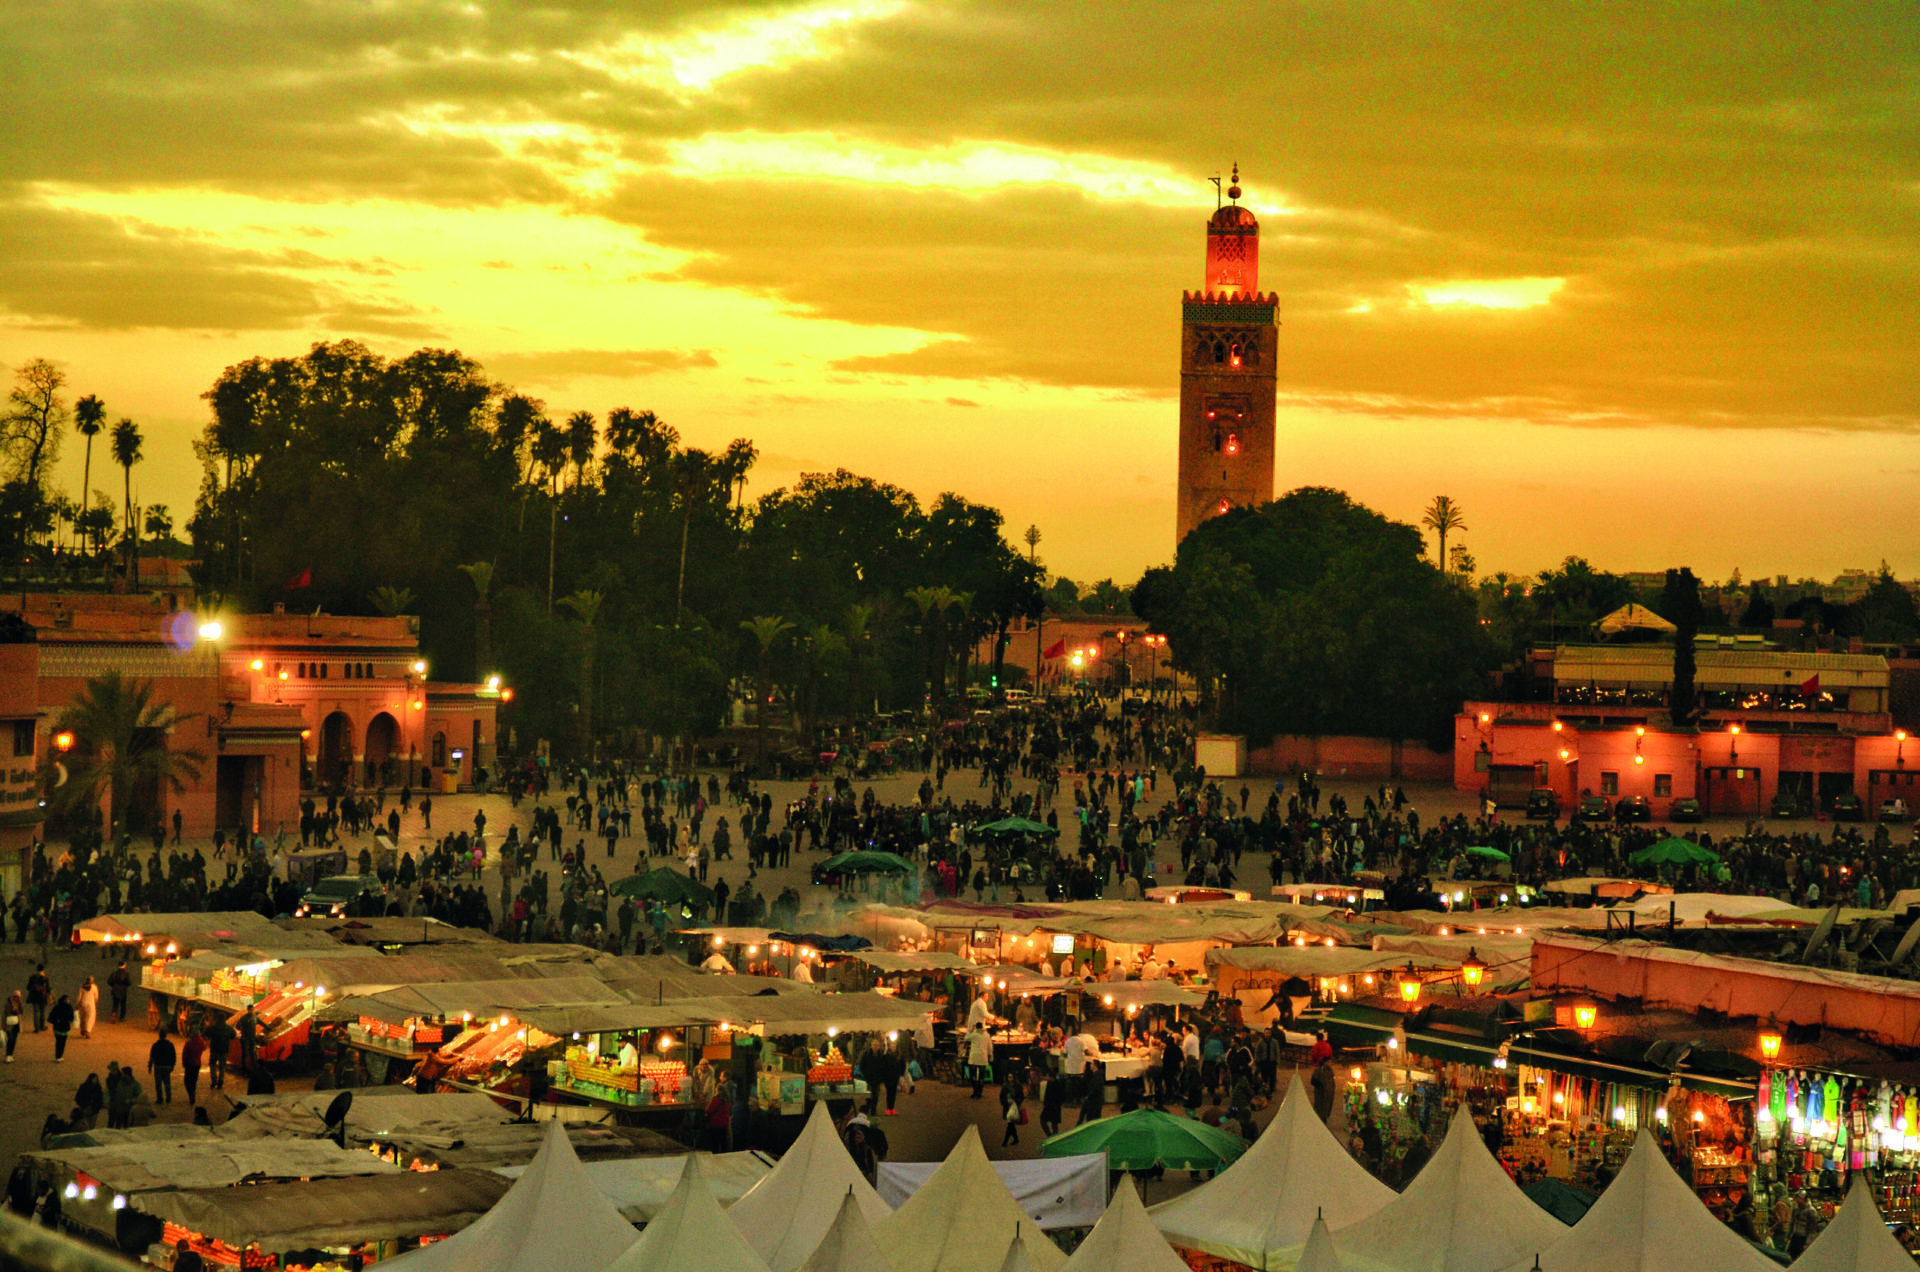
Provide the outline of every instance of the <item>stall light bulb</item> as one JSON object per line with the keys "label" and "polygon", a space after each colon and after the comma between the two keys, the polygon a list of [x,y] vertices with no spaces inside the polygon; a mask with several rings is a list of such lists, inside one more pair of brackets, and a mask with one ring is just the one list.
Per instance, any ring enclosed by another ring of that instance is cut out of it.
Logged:
{"label": "stall light bulb", "polygon": [[1616,1106],[1613,1112],[1615,1122],[1625,1122],[1626,1112],[1623,1106]]}
{"label": "stall light bulb", "polygon": [[116,1194],[113,1200],[112,1209],[117,1211],[125,1209],[127,1204],[127,1199],[124,1195]]}
{"label": "stall light bulb", "polygon": [[712,938],[712,942],[715,947],[721,947],[724,943],[724,939],[721,935],[716,935]]}
{"label": "stall light bulb", "polygon": [[749,945],[746,952],[749,957],[757,956],[758,951],[758,945]]}
{"label": "stall light bulb", "polygon": [[1498,1070],[1505,1070],[1508,1066],[1508,1059],[1504,1056],[1496,1056],[1493,1061],[1493,1067]]}
{"label": "stall light bulb", "polygon": [[890,1042],[897,1042],[899,1036],[898,1031],[889,1031],[887,1037]]}
{"label": "stall light bulb", "polygon": [[1704,1112],[1696,1110],[1692,1115],[1692,1120],[1697,1124],[1703,1124],[1705,1120]]}
{"label": "stall light bulb", "polygon": [[79,1189],[77,1183],[69,1183],[64,1190],[64,1195],[66,1199],[71,1200],[77,1198],[79,1194]]}
{"label": "stall light bulb", "polygon": [[1384,1107],[1389,1105],[1391,1101],[1390,1093],[1384,1089],[1376,1091],[1377,1102]]}
{"label": "stall light bulb", "polygon": [[1668,1122],[1669,1116],[1667,1108],[1663,1105],[1656,1109],[1656,1120],[1663,1125]]}
{"label": "stall light bulb", "polygon": [[82,1191],[82,1195],[83,1199],[90,1202],[96,1199],[97,1195],[97,1186],[88,1183]]}
{"label": "stall light bulb", "polygon": [[1552,1095],[1554,1105],[1564,1105],[1565,1101],[1565,1095],[1563,1091],[1557,1091]]}
{"label": "stall light bulb", "polygon": [[1397,1050],[1400,1044],[1397,1038],[1390,1037],[1387,1042],[1389,1050]]}

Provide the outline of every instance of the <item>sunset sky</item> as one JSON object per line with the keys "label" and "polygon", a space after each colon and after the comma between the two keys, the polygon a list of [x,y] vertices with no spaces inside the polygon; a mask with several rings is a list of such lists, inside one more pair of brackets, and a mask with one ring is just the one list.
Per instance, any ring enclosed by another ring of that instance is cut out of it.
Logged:
{"label": "sunset sky", "polygon": [[[1479,570],[1537,571],[1574,552],[1611,569],[1826,576],[1886,559],[1906,577],[1920,562],[1920,40],[1908,5],[1589,5],[1281,2],[1192,4],[843,0],[797,5],[413,0],[0,0],[7,102],[0,138],[0,361],[46,356],[149,434],[138,494],[186,519],[199,474],[189,446],[206,420],[200,395],[228,363],[351,336],[387,353],[451,345],[560,413],[650,407],[699,446],[750,436],[764,455],[749,495],[839,465],[933,496],[946,488],[1004,509],[1012,535],[1037,522],[1047,565],[1074,578],[1132,577],[1171,556],[1180,290],[1199,286],[1210,183],[1236,160],[1263,231],[1261,286],[1281,302],[1279,489],[1326,483],[1410,522],[1441,491],[1463,505]],[[82,447],[70,437],[61,478],[77,490]]]}

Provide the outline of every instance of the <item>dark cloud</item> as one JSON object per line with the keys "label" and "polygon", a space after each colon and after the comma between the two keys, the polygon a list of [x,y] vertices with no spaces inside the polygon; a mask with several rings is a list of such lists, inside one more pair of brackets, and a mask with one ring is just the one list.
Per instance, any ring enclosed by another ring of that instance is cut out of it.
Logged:
{"label": "dark cloud", "polygon": [[631,350],[576,349],[533,353],[497,353],[483,360],[490,372],[510,382],[561,384],[583,377],[632,378],[672,371],[719,366],[718,360],[711,351],[659,349]]}
{"label": "dark cloud", "polygon": [[[1264,220],[1263,285],[1282,297],[1281,386],[1296,402],[1433,418],[1472,413],[1606,425],[1656,422],[1911,427],[1920,415],[1920,50],[1901,6],[1826,8],[1815,22],[1790,6],[1588,8],[1346,0],[1036,6],[1028,0],[930,0],[822,37],[828,55],[735,74],[702,93],[610,71],[599,54],[627,39],[664,38],[783,4],[407,1],[364,7],[300,0],[259,9],[211,0],[0,0],[12,127],[0,131],[0,169],[16,179],[113,189],[200,184],[294,199],[374,196],[459,205],[527,201],[608,215],[691,257],[680,278],[755,292],[820,318],[929,333],[921,349],[840,363],[841,371],[1087,386],[1131,396],[1171,393],[1180,290],[1198,283],[1207,175],[1238,158],[1253,196],[1302,210]],[[0,302],[38,320],[94,325],[271,326],[333,320],[401,336],[431,320],[321,293],[297,263],[67,217],[58,228],[17,209],[0,266]],[[1102,199],[1056,186],[961,192],[723,173],[692,181],[659,170],[674,142],[745,132],[825,136],[848,148],[998,144],[1140,162],[1194,177],[1192,210]],[[1424,282],[1515,277],[1567,278],[1551,304],[1526,310],[1432,309],[1410,301]],[[608,155],[651,169],[600,201],[569,178]],[[499,141],[486,125],[558,124],[537,140]]]}

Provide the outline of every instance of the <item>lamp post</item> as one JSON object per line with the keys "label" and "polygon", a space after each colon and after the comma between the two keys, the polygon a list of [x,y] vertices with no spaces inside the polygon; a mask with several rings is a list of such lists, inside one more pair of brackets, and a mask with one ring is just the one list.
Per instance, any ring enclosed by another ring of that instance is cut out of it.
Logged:
{"label": "lamp post", "polygon": [[1477,950],[1470,946],[1467,958],[1462,964],[1460,970],[1463,981],[1468,989],[1477,991],[1482,983],[1488,966],[1477,957]]}

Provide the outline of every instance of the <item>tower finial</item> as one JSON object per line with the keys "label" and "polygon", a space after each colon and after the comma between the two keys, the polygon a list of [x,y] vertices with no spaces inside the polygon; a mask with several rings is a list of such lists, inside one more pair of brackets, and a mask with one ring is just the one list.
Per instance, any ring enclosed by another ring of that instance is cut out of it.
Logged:
{"label": "tower finial", "polygon": [[1232,172],[1227,193],[1229,199],[1237,202],[1242,193],[1238,181],[1238,166],[1236,160],[1232,166]]}

